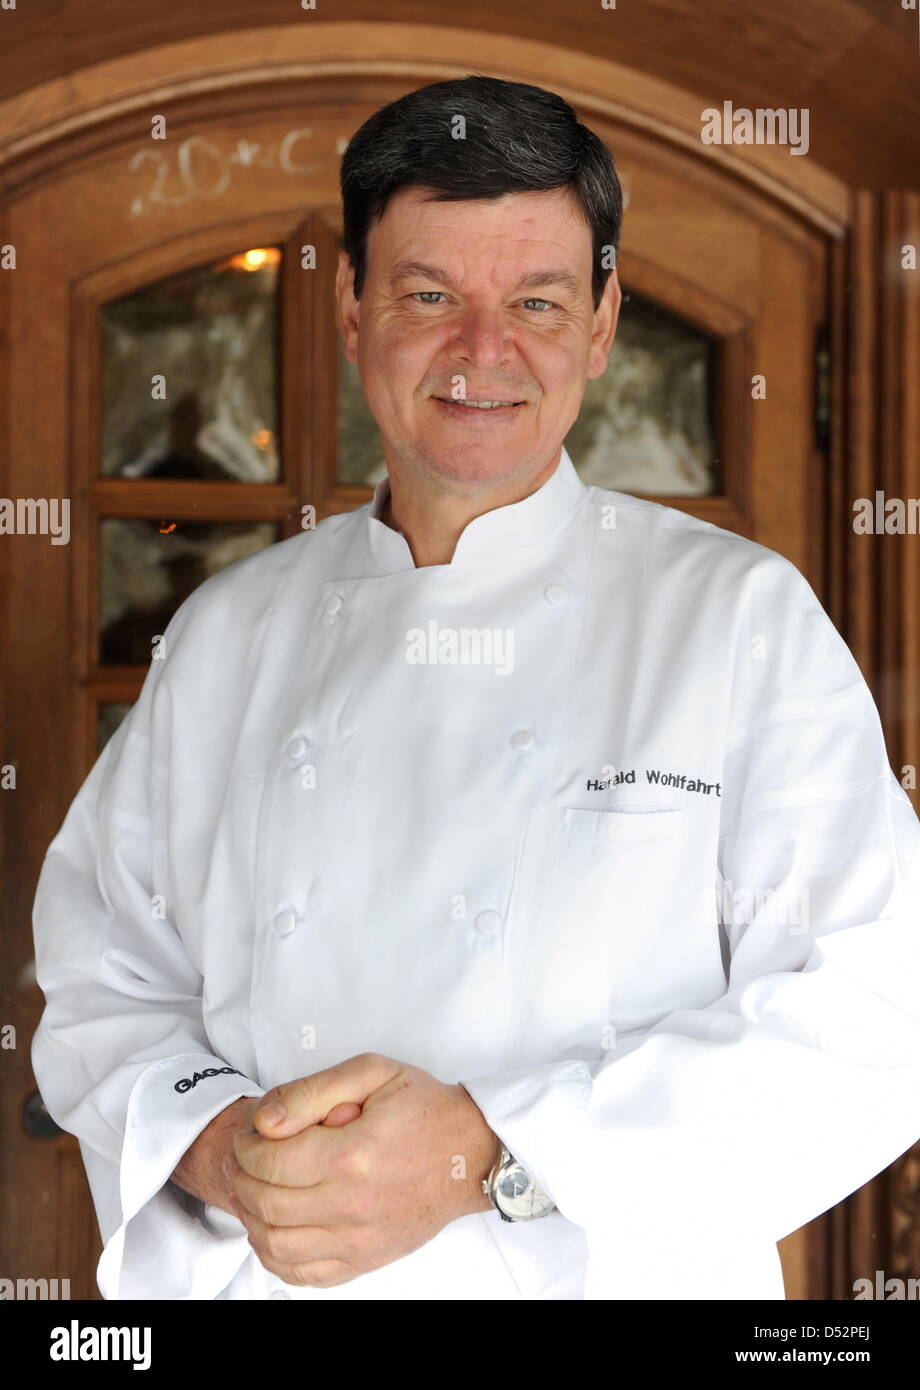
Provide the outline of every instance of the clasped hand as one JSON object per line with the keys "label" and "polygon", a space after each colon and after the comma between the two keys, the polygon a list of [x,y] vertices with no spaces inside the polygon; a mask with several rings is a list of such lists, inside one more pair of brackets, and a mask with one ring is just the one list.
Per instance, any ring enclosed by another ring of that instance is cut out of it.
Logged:
{"label": "clasped hand", "polygon": [[[251,1105],[250,1128],[238,1130],[224,1168],[231,1190],[230,1202],[263,1266],[286,1283],[324,1288],[341,1284],[411,1253],[459,1216],[491,1209],[481,1183],[500,1153],[500,1142],[463,1086],[444,1084],[422,1069],[369,1052],[312,1075],[277,1086]],[[272,1122],[271,1105],[285,1110]]]}

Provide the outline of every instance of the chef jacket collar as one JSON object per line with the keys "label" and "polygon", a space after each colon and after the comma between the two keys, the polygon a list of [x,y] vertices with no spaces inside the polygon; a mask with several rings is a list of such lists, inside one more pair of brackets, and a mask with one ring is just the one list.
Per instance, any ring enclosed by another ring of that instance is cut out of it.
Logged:
{"label": "chef jacket collar", "polygon": [[[489,559],[500,559],[511,551],[534,547],[545,547],[570,518],[590,490],[579,476],[569,455],[563,445],[559,462],[551,476],[538,489],[521,500],[486,512],[469,521],[458,539],[450,567],[455,568]],[[367,513],[368,541],[372,557],[381,570],[389,572],[416,567],[406,538],[381,520],[383,506],[390,493],[389,478],[384,478],[376,487]]]}

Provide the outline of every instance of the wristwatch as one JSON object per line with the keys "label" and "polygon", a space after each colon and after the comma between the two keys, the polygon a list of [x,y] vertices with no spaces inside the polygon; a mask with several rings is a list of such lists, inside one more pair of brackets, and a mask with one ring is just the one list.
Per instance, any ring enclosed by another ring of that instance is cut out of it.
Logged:
{"label": "wristwatch", "polygon": [[526,1221],[544,1217],[557,1208],[554,1202],[538,1185],[526,1168],[516,1160],[507,1148],[502,1147],[498,1160],[482,1183],[483,1190],[503,1221]]}

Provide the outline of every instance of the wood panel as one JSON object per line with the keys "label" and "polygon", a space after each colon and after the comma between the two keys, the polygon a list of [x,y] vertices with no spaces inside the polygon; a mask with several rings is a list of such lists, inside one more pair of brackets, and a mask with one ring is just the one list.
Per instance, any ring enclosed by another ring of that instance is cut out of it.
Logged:
{"label": "wood panel", "polygon": [[[496,40],[508,35],[539,42],[560,55],[560,81],[566,53],[614,58],[624,67],[697,94],[704,105],[730,97],[737,106],[810,106],[812,114],[811,157],[853,185],[880,187],[902,183],[907,167],[920,167],[920,127],[916,78],[918,16],[897,4],[871,0],[744,0],[643,0],[642,4],[572,6],[565,0],[468,0],[461,10],[464,24],[483,33],[484,44],[468,56],[467,71],[478,71]],[[226,0],[217,8],[207,0],[163,0],[156,6],[126,6],[122,0],[55,0],[52,20],[48,5],[22,3],[0,13],[6,60],[0,72],[0,98],[121,54],[135,61],[155,44],[199,38],[212,46],[234,31],[248,31],[254,48],[269,30],[283,27],[309,34],[346,21],[366,27],[365,53],[380,54],[371,34],[375,23],[406,23],[448,29],[456,24],[456,8],[432,6],[431,0],[341,0],[300,13],[294,27],[289,0]]]}
{"label": "wood panel", "polygon": [[[881,449],[880,485],[887,497],[920,500],[920,194],[894,190],[880,199],[881,333],[880,445]],[[920,619],[920,535],[908,533],[884,536],[879,579],[879,702],[895,770],[913,769],[913,783],[908,792],[920,813]],[[884,1233],[883,1264],[870,1266],[864,1249],[857,1250],[861,1274],[872,1276],[874,1268],[884,1268],[889,1276],[907,1280],[920,1278],[920,1144],[890,1168],[877,1185],[876,1209]],[[904,264],[904,253],[913,250],[913,268]]]}
{"label": "wood panel", "polygon": [[[852,505],[857,498],[874,499],[878,488],[889,498],[920,498],[920,270],[903,269],[900,250],[908,244],[920,249],[920,196],[898,191],[880,196],[864,188],[853,194],[853,225],[845,259],[837,268],[838,340],[846,356],[843,469],[834,489],[832,545],[836,620],[846,637],[879,706],[891,765],[900,778],[905,767],[920,768],[920,547],[916,534],[855,534]],[[883,1269],[888,1276],[915,1277],[920,1269],[920,1145],[821,1219],[815,1250],[815,1277],[823,1297],[852,1298],[854,1280]],[[905,785],[916,809],[920,812],[920,790]]]}
{"label": "wood panel", "polygon": [[847,186],[813,158],[792,157],[782,146],[700,143],[701,108],[722,97],[717,92],[706,99],[605,56],[591,56],[519,36],[513,38],[485,30],[390,23],[291,25],[168,43],[127,58],[95,63],[65,80],[53,79],[42,87],[0,103],[0,193],[47,175],[62,163],[73,164],[107,143],[144,136],[151,113],[168,107],[174,116],[198,121],[278,104],[291,86],[309,81],[311,104],[322,102],[324,81],[333,100],[344,84],[355,103],[373,99],[373,73],[404,81],[405,89],[474,72],[546,85],[571,101],[589,119],[595,116],[661,141],[663,155],[671,148],[765,192],[781,210],[784,205],[826,231],[839,235],[847,221]]}

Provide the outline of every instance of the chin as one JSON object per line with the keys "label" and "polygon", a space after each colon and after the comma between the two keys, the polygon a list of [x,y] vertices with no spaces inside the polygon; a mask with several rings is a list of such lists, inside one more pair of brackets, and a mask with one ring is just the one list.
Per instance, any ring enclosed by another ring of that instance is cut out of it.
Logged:
{"label": "chin", "polygon": [[515,471],[515,465],[520,463],[520,454],[508,442],[497,448],[485,441],[461,447],[453,441],[439,446],[436,441],[431,441],[420,447],[418,453],[425,465],[441,476],[454,481],[484,482],[492,480],[499,481]]}

